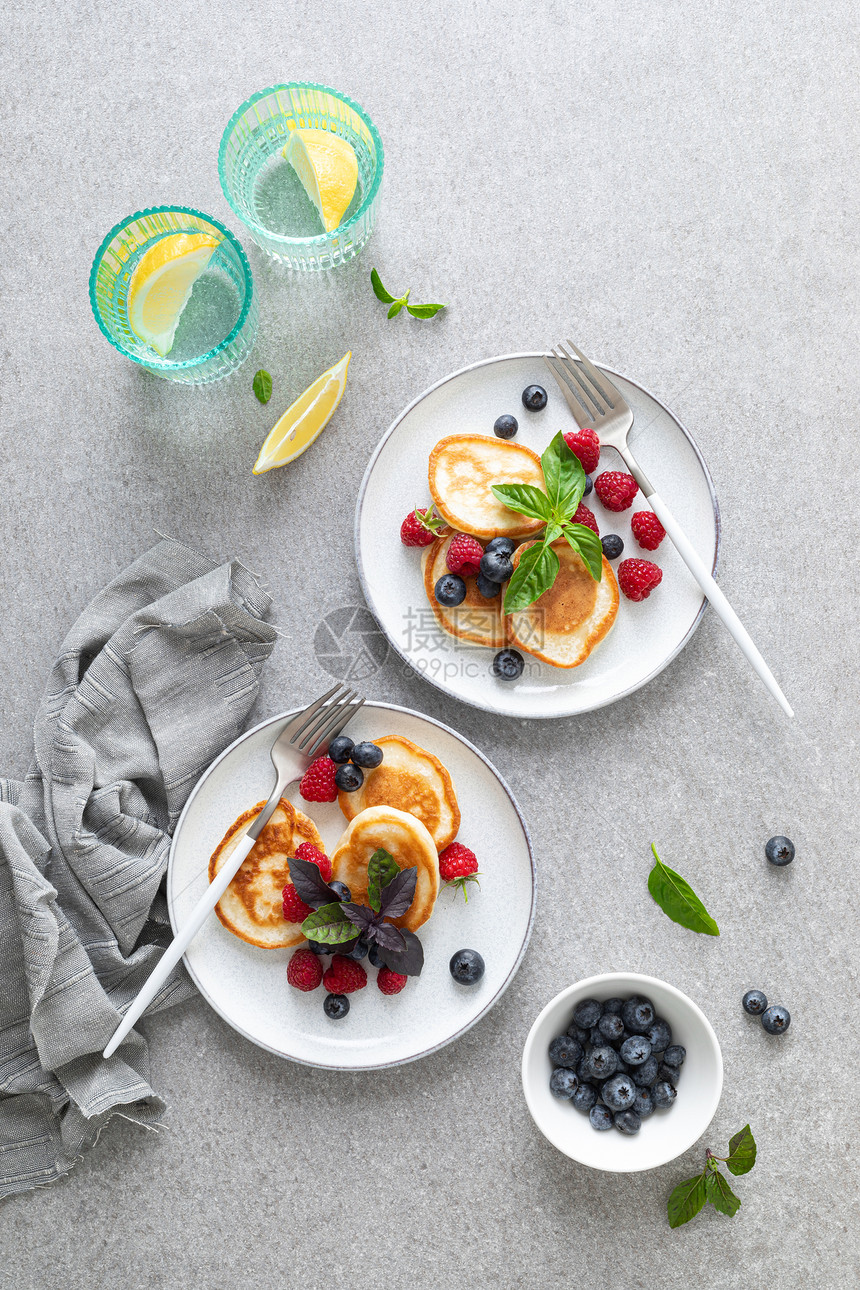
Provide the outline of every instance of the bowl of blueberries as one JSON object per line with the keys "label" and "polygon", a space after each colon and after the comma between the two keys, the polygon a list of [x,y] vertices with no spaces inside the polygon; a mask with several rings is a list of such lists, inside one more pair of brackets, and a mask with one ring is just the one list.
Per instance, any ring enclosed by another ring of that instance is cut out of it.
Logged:
{"label": "bowl of blueberries", "polygon": [[614,1172],[638,1172],[666,1164],[690,1148],[706,1130],[716,1111],[722,1091],[723,1065],[719,1043],[709,1021],[695,1003],[674,986],[652,977],[631,973],[610,973],[591,977],[566,988],[547,1004],[535,1021],[526,1040],[522,1062],[523,1089],[530,1114],[545,1137],[560,1151],[588,1167]]}

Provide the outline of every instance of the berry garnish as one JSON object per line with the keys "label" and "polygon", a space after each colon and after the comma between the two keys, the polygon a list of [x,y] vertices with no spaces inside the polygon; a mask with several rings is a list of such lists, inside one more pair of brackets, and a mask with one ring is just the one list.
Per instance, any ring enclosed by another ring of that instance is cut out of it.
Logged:
{"label": "berry garnish", "polygon": [[439,868],[440,876],[446,884],[462,890],[465,900],[468,901],[467,884],[473,880],[480,886],[478,879],[478,862],[474,852],[460,843],[454,841],[439,854]]}
{"label": "berry garnish", "polygon": [[330,881],[332,874],[331,860],[324,852],[310,843],[301,843],[296,849],[295,854],[297,858],[316,865],[319,869],[322,877],[326,882]]}
{"label": "berry garnish", "polygon": [[462,603],[466,595],[466,586],[464,581],[461,577],[448,573],[439,578],[435,585],[434,594],[438,603],[446,607],[455,607]]}
{"label": "berry garnish", "polygon": [[344,883],[336,880],[329,883],[331,890],[335,892],[338,900],[342,902],[351,902],[351,893],[350,888]]}
{"label": "berry garnish", "polygon": [[477,574],[484,552],[483,548],[477,539],[467,534],[459,533],[451,540],[446,556],[446,563],[449,570],[463,578],[471,577]]}
{"label": "berry garnish", "polygon": [[480,572],[489,580],[499,584],[509,581],[513,574],[513,564],[510,556],[500,551],[484,552],[480,564]]}
{"label": "berry garnish", "polygon": [[327,756],[318,758],[310,764],[299,784],[299,792],[304,800],[314,802],[334,802],[337,797],[337,787],[335,781],[336,764]]}
{"label": "berry garnish", "polygon": [[378,767],[384,758],[383,750],[375,744],[369,741],[364,741],[354,746],[351,759],[354,764],[366,769],[372,769]]}
{"label": "berry garnish", "polygon": [[287,969],[287,980],[291,986],[305,992],[309,992],[317,988],[323,980],[323,970],[318,958],[309,949],[303,948],[298,950],[291,958]]}
{"label": "berry garnish", "polygon": [[484,549],[485,554],[498,552],[511,557],[516,548],[517,543],[510,538],[502,537],[497,537],[490,540]]}
{"label": "berry garnish", "polygon": [[496,678],[509,681],[518,679],[524,669],[524,658],[516,649],[506,647],[496,653],[491,664],[491,672]]}
{"label": "berry garnish", "polygon": [[338,767],[333,778],[338,789],[347,792],[353,792],[362,787],[364,780],[364,774],[360,767],[352,763],[347,763]]}
{"label": "berry garnish", "polygon": [[314,954],[318,956],[325,955],[329,955],[332,951],[332,947],[327,944],[310,940],[308,940],[306,948],[310,950]]}
{"label": "berry garnish", "polygon": [[584,525],[592,530],[595,534],[599,536],[599,527],[594,513],[586,506],[581,502],[572,518],[573,523]]}
{"label": "berry garnish", "polygon": [[594,481],[594,488],[601,503],[610,511],[619,512],[626,510],[631,506],[634,498],[639,490],[635,479],[625,472],[609,471],[601,473]]}
{"label": "berry garnish", "polygon": [[408,976],[396,973],[386,966],[383,966],[379,971],[377,977],[377,984],[380,991],[386,995],[394,995],[400,993],[404,988],[408,981]]}
{"label": "berry garnish", "polygon": [[767,860],[772,864],[778,867],[786,866],[792,862],[795,856],[795,846],[786,836],[778,835],[768,839],[765,849]]}
{"label": "berry garnish", "polygon": [[652,562],[636,558],[627,558],[618,566],[617,577],[620,589],[627,598],[635,602],[639,602],[647,598],[662,580],[662,571]]}
{"label": "berry garnish", "polygon": [[617,559],[622,553],[624,549],[624,543],[620,536],[614,534],[610,534],[605,536],[601,539],[601,543],[604,556],[609,560]]}
{"label": "berry garnish", "polygon": [[432,543],[446,525],[441,516],[437,515],[433,506],[423,510],[416,508],[403,521],[400,531],[400,539],[403,544],[410,547],[423,547]]}
{"label": "berry garnish", "polygon": [[585,485],[584,490],[583,496],[588,496],[593,490],[593,480],[591,475],[586,475]]}
{"label": "berry garnish", "polygon": [[328,746],[328,756],[337,764],[342,764],[349,761],[353,750],[354,744],[352,740],[347,736],[342,734],[335,737]]}
{"label": "berry garnish", "polygon": [[348,1013],[350,1009],[350,1000],[343,994],[335,994],[331,993],[326,996],[323,1006],[326,1014],[330,1019],[338,1020],[344,1018]]}
{"label": "berry garnish", "polygon": [[345,957],[358,962],[368,956],[369,944],[362,936],[353,943],[348,943],[348,946],[340,945],[337,951]]}
{"label": "berry garnish", "polygon": [[633,535],[639,546],[646,550],[653,551],[657,549],[665,536],[665,529],[656,515],[649,511],[639,511],[632,514],[630,522]]}
{"label": "berry garnish", "polygon": [[384,962],[381,956],[379,948],[374,941],[374,943],[370,945],[369,954],[369,961],[371,965],[377,968],[380,968],[384,966]]}
{"label": "berry garnish", "polygon": [[485,964],[481,955],[476,951],[469,949],[462,949],[454,954],[449,963],[449,969],[454,980],[461,984],[468,985],[476,984],[483,977],[485,970]]}
{"label": "berry garnish", "polygon": [[790,1026],[791,1019],[788,1009],[781,1005],[770,1005],[763,1013],[761,1017],[762,1026],[770,1035],[783,1035]]}
{"label": "berry garnish", "polygon": [[747,1013],[753,1016],[761,1016],[767,1008],[767,996],[760,990],[754,989],[745,993],[742,999],[742,1006]]}
{"label": "berry garnish", "polygon": [[313,912],[313,908],[300,899],[293,884],[288,882],[283,889],[282,898],[283,915],[286,922],[300,924]]}
{"label": "berry garnish", "polygon": [[364,968],[358,963],[336,952],[330,965],[323,975],[323,983],[327,991],[336,995],[346,995],[364,988],[367,983],[367,974]]}
{"label": "berry garnish", "polygon": [[501,584],[492,580],[487,578],[483,573],[479,572],[477,578],[476,584],[479,592],[485,599],[491,599],[500,595],[501,591]]}
{"label": "berry garnish", "polygon": [[586,475],[592,475],[596,469],[599,461],[600,451],[600,441],[594,430],[590,428],[584,428],[577,431],[569,431],[563,435],[564,440],[568,447],[579,460]]}
{"label": "berry garnish", "polygon": [[544,409],[547,403],[547,394],[545,389],[538,385],[529,385],[523,391],[521,396],[524,407],[532,411],[538,411]]}
{"label": "berry garnish", "polygon": [[511,415],[505,414],[497,418],[494,424],[493,429],[496,436],[502,439],[508,440],[512,438],[517,434],[518,428],[518,423],[515,417]]}

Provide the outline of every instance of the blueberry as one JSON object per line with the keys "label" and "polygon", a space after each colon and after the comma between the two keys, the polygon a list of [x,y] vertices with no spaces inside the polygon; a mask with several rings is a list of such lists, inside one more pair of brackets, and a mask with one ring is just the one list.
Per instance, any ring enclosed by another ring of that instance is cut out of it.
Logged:
{"label": "blueberry", "polygon": [[329,993],[326,997],[323,1004],[324,1011],[329,1018],[337,1020],[345,1017],[348,1013],[350,1009],[350,1002],[347,996],[340,994],[333,994]]}
{"label": "blueberry", "polygon": [[616,1069],[617,1073],[631,1074],[637,1068],[630,1066],[627,1062],[626,1063],[616,1050],[616,1056],[617,1060]]}
{"label": "blueberry", "polygon": [[376,768],[383,760],[383,750],[373,743],[367,740],[355,745],[351,755],[351,760],[356,765],[368,769]]}
{"label": "blueberry", "polygon": [[789,1028],[791,1020],[789,1010],[781,1005],[770,1005],[762,1014],[761,1021],[764,1028],[770,1035],[781,1035]]}
{"label": "blueberry", "polygon": [[600,1079],[609,1078],[615,1074],[617,1069],[617,1055],[611,1047],[605,1046],[592,1049],[586,1060],[593,1079]]}
{"label": "blueberry", "polygon": [[589,1113],[589,1119],[593,1128],[598,1131],[604,1131],[613,1127],[613,1118],[612,1114],[607,1107],[601,1104],[594,1104]]}
{"label": "blueberry", "polygon": [[359,938],[347,954],[342,948],[339,952],[345,954],[345,957],[358,961],[362,960],[368,955],[369,949],[368,942],[362,938]]}
{"label": "blueberry", "polygon": [[501,553],[507,556],[511,556],[516,548],[517,543],[510,538],[502,537],[497,537],[490,540],[486,545],[484,549],[485,554]]}
{"label": "blueberry", "polygon": [[665,1020],[657,1018],[646,1034],[649,1039],[653,1053],[662,1052],[672,1043],[672,1033],[671,1028]]}
{"label": "blueberry", "polygon": [[655,1019],[655,1011],[650,1001],[641,996],[633,996],[625,1002],[622,1011],[622,1018],[627,1029],[634,1035],[646,1035]]}
{"label": "blueberry", "polygon": [[313,953],[318,956],[323,955],[334,953],[334,949],[332,946],[322,943],[310,940],[308,940],[307,947]]}
{"label": "blueberry", "polygon": [[[351,892],[349,888],[346,884],[335,880],[330,882],[328,885],[335,893],[339,901],[346,902],[351,902]],[[332,952],[337,952],[336,946]]]}
{"label": "blueberry", "polygon": [[499,551],[485,551],[480,562],[480,572],[489,580],[500,584],[509,581],[513,573],[513,566],[510,556]]}
{"label": "blueberry", "polygon": [[598,1023],[598,1032],[602,1036],[602,1040],[611,1044],[617,1043],[623,1038],[624,1028],[621,1018],[616,1014],[604,1012]]}
{"label": "blueberry", "polygon": [[590,1027],[589,1036],[589,1046],[593,1048],[598,1047],[602,1047],[606,1045],[608,1041],[601,1032],[598,1025]]}
{"label": "blueberry", "polygon": [[780,867],[790,864],[795,857],[795,846],[786,836],[776,835],[768,840],[765,849],[766,857],[771,864]]}
{"label": "blueberry", "polygon": [[517,650],[510,648],[504,648],[496,653],[491,664],[492,674],[499,679],[508,680],[517,680],[522,673],[525,665],[523,657]]}
{"label": "blueberry", "polygon": [[614,1117],[614,1127],[620,1132],[625,1135],[632,1136],[638,1133],[641,1126],[641,1117],[632,1109],[627,1109],[616,1113]]}
{"label": "blueberry", "polygon": [[575,1108],[583,1113],[588,1113],[595,1104],[597,1100],[597,1090],[590,1084],[579,1082],[572,1098],[572,1103]]}
{"label": "blueberry", "polygon": [[546,390],[542,387],[538,385],[529,385],[522,392],[522,402],[525,407],[532,411],[538,411],[543,409],[547,403],[547,397]]}
{"label": "blueberry", "polygon": [[498,583],[486,578],[485,575],[479,572],[477,576],[477,588],[480,594],[486,599],[491,599],[500,595],[501,585]]}
{"label": "blueberry", "polygon": [[334,776],[336,786],[341,790],[347,792],[357,791],[364,784],[364,774],[360,767],[351,763],[346,763],[338,767]]}
{"label": "blueberry", "polygon": [[371,965],[377,968],[384,966],[384,961],[381,956],[378,945],[374,942],[369,949],[369,961]]}
{"label": "blueberry", "polygon": [[346,735],[338,735],[330,743],[328,749],[328,755],[332,761],[339,765],[348,762],[352,753],[354,745],[353,741]]}
{"label": "blueberry", "polygon": [[580,1000],[574,1009],[573,1020],[579,1026],[589,1029],[597,1024],[602,1012],[601,1004],[597,1000],[591,999]]}
{"label": "blueberry", "polygon": [[660,1069],[660,1065],[656,1057],[652,1055],[642,1064],[633,1068],[631,1072],[631,1076],[635,1084],[640,1087],[647,1088],[652,1086],[658,1078],[658,1073]]}
{"label": "blueberry", "polygon": [[624,543],[620,536],[613,534],[609,534],[601,537],[601,543],[604,556],[609,560],[617,559],[622,553],[624,549]]}
{"label": "blueberry", "polygon": [[653,1099],[650,1091],[646,1088],[637,1088],[635,1101],[632,1108],[639,1116],[641,1120],[647,1119],[653,1114],[655,1109]]}
{"label": "blueberry", "polygon": [[620,1015],[623,1007],[624,999],[614,997],[606,1000],[602,1004],[603,1014]]}
{"label": "blueberry", "polygon": [[668,1046],[665,1051],[663,1060],[665,1064],[678,1068],[682,1066],[686,1057],[686,1050],[684,1046],[675,1044]]}
{"label": "blueberry", "polygon": [[679,1067],[668,1065],[664,1062],[659,1065],[656,1082],[668,1082],[673,1085],[677,1085],[681,1072]]}
{"label": "blueberry", "polygon": [[514,437],[518,430],[518,422],[514,416],[507,414],[503,414],[497,418],[494,424],[493,429],[496,436],[502,439],[508,440]]}
{"label": "blueberry", "polygon": [[568,1100],[572,1098],[578,1086],[577,1076],[574,1071],[563,1067],[558,1067],[553,1071],[549,1083],[551,1093],[556,1097],[563,1100]]}
{"label": "blueberry", "polygon": [[438,579],[435,585],[434,594],[438,603],[446,607],[455,607],[462,603],[466,595],[466,585],[464,580],[455,574],[447,573]]}
{"label": "blueberry", "polygon": [[592,1076],[590,1070],[589,1058],[586,1054],[580,1062],[576,1071],[580,1084],[586,1084],[590,1083]]}
{"label": "blueberry", "polygon": [[744,994],[742,1001],[742,1006],[747,1013],[754,1016],[759,1016],[764,1012],[767,1007],[767,999],[765,995],[761,990],[753,989]]}
{"label": "blueberry", "polygon": [[586,475],[585,480],[585,484],[583,496],[587,497],[591,493],[593,489],[593,480],[590,475]]}
{"label": "blueberry", "polygon": [[634,1035],[624,1041],[621,1046],[620,1053],[623,1060],[632,1066],[640,1066],[650,1058],[652,1050],[651,1044],[647,1037]]}
{"label": "blueberry", "polygon": [[677,1096],[677,1092],[673,1084],[666,1079],[655,1084],[652,1092],[652,1096],[655,1107],[664,1108],[671,1107]]}
{"label": "blueberry", "polygon": [[463,985],[474,985],[484,976],[485,966],[483,958],[478,952],[470,949],[462,949],[454,954],[449,963],[449,969],[454,980]]}
{"label": "blueberry", "polygon": [[635,1100],[636,1088],[632,1081],[626,1075],[617,1075],[604,1082],[601,1091],[601,1096],[605,1104],[613,1111],[622,1111],[632,1106]]}
{"label": "blueberry", "polygon": [[584,1047],[589,1041],[589,1031],[580,1026],[574,1021],[569,1026],[566,1033],[570,1036],[577,1039]]}
{"label": "blueberry", "polygon": [[566,1067],[575,1070],[583,1056],[583,1047],[575,1038],[564,1035],[553,1039],[549,1046],[549,1056],[554,1065],[561,1067]]}

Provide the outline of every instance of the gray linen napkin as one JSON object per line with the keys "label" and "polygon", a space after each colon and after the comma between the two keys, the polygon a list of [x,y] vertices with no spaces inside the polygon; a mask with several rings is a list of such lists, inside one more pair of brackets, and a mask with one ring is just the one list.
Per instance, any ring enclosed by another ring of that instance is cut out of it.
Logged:
{"label": "gray linen napkin", "polygon": [[[111,1115],[119,1113],[145,1126],[156,1122],[164,1105],[150,1086],[147,1044],[134,1032],[108,1062],[99,1055],[126,1008],[154,967],[171,935],[163,886],[172,831],[189,793],[205,768],[240,733],[257,694],[261,669],[277,635],[264,621],[272,602],[247,569],[235,561],[219,566],[177,542],[164,540],[130,567],[95,599],[70,631],[52,673],[35,724],[35,758],[24,782],[0,781],[0,1198],[51,1182],[68,1172]],[[193,993],[181,966],[169,978],[148,1011],[169,1007]]]}

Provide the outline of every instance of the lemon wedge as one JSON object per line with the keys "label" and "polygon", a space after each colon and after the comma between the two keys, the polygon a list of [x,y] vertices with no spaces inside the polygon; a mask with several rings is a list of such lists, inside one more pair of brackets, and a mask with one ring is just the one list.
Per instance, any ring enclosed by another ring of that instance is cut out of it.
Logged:
{"label": "lemon wedge", "polygon": [[292,165],[308,196],[318,210],[326,232],[332,232],[339,226],[354,196],[358,178],[358,165],[355,152],[349,142],[335,133],[318,129],[295,129],[283,151],[284,158]]}
{"label": "lemon wedge", "polygon": [[148,249],[137,263],[130,279],[127,306],[130,327],[139,338],[150,345],[163,357],[170,353],[179,319],[189,299],[195,282],[206,267],[221,240],[207,233],[175,233],[162,238]]}
{"label": "lemon wedge", "polygon": [[265,441],[253,469],[253,474],[259,475],[294,460],[312,444],[328,423],[339,404],[344,392],[351,350],[342,359],[325,372],[292,404],[275,425]]}

